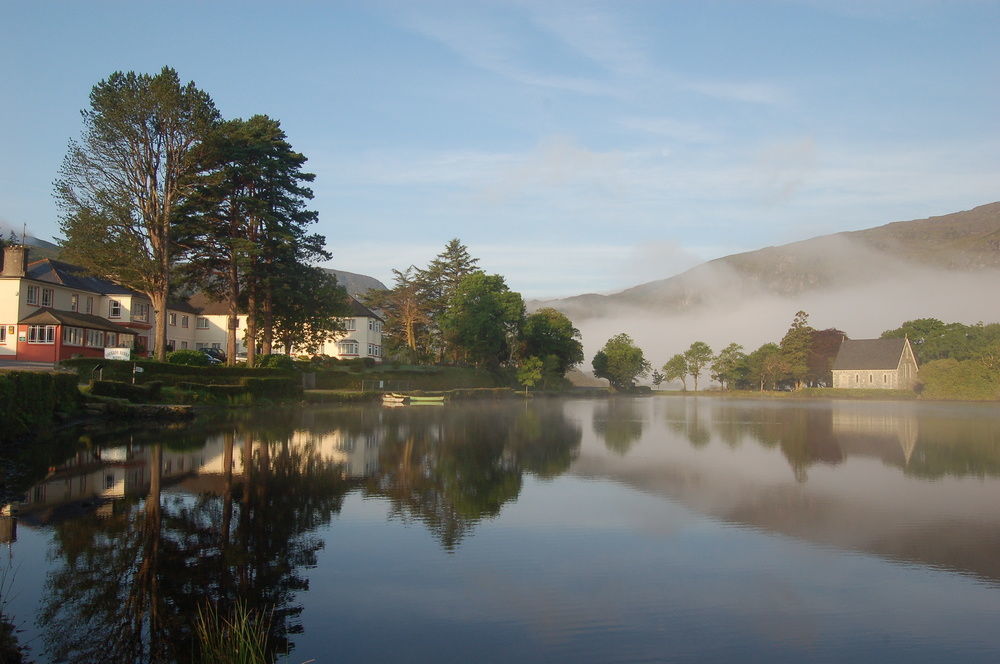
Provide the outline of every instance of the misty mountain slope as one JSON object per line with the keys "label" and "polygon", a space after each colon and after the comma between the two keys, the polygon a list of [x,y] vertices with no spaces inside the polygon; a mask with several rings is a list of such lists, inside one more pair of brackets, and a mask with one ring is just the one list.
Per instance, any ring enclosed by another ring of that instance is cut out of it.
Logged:
{"label": "misty mountain slope", "polygon": [[676,276],[639,285],[611,295],[591,294],[532,304],[560,309],[575,320],[612,315],[621,310],[639,308],[660,313],[680,313],[708,305],[724,305],[762,296],[791,298],[808,293],[840,291],[924,275],[928,270],[968,273],[1000,269],[1000,201],[962,212],[912,221],[896,222],[865,230],[840,233],[724,257],[705,263]]}

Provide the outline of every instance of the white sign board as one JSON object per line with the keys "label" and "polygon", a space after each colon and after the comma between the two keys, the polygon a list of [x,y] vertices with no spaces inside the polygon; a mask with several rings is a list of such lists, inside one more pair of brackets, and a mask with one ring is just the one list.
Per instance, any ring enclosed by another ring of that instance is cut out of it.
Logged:
{"label": "white sign board", "polygon": [[131,361],[131,348],[104,348],[104,358],[110,360],[118,360]]}

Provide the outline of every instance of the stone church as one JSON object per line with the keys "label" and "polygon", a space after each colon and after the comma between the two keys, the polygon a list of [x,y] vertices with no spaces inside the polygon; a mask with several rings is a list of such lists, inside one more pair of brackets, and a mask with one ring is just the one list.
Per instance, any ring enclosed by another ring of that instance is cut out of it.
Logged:
{"label": "stone church", "polygon": [[833,381],[833,388],[868,389],[912,389],[916,381],[918,366],[908,338],[878,339],[844,340],[832,367]]}

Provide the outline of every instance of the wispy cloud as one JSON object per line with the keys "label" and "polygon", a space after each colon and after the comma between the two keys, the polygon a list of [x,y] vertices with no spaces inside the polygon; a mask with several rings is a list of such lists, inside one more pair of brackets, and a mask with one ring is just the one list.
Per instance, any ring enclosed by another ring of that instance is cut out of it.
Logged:
{"label": "wispy cloud", "polygon": [[606,82],[593,78],[541,70],[537,65],[526,61],[524,44],[519,36],[497,24],[487,22],[470,13],[459,17],[455,16],[449,17],[424,15],[414,16],[409,23],[411,29],[444,45],[472,65],[509,80],[525,85],[587,95],[601,95],[616,96],[621,94],[621,90]]}

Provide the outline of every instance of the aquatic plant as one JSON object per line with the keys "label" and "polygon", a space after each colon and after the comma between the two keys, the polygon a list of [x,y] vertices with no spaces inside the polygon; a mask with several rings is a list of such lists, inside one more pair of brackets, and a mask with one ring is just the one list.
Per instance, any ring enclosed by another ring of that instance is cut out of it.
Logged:
{"label": "aquatic plant", "polygon": [[268,647],[273,615],[271,610],[264,611],[252,609],[243,601],[238,601],[229,616],[223,616],[215,604],[209,604],[200,609],[195,624],[195,631],[200,649],[200,662],[207,664],[270,664],[273,660]]}

